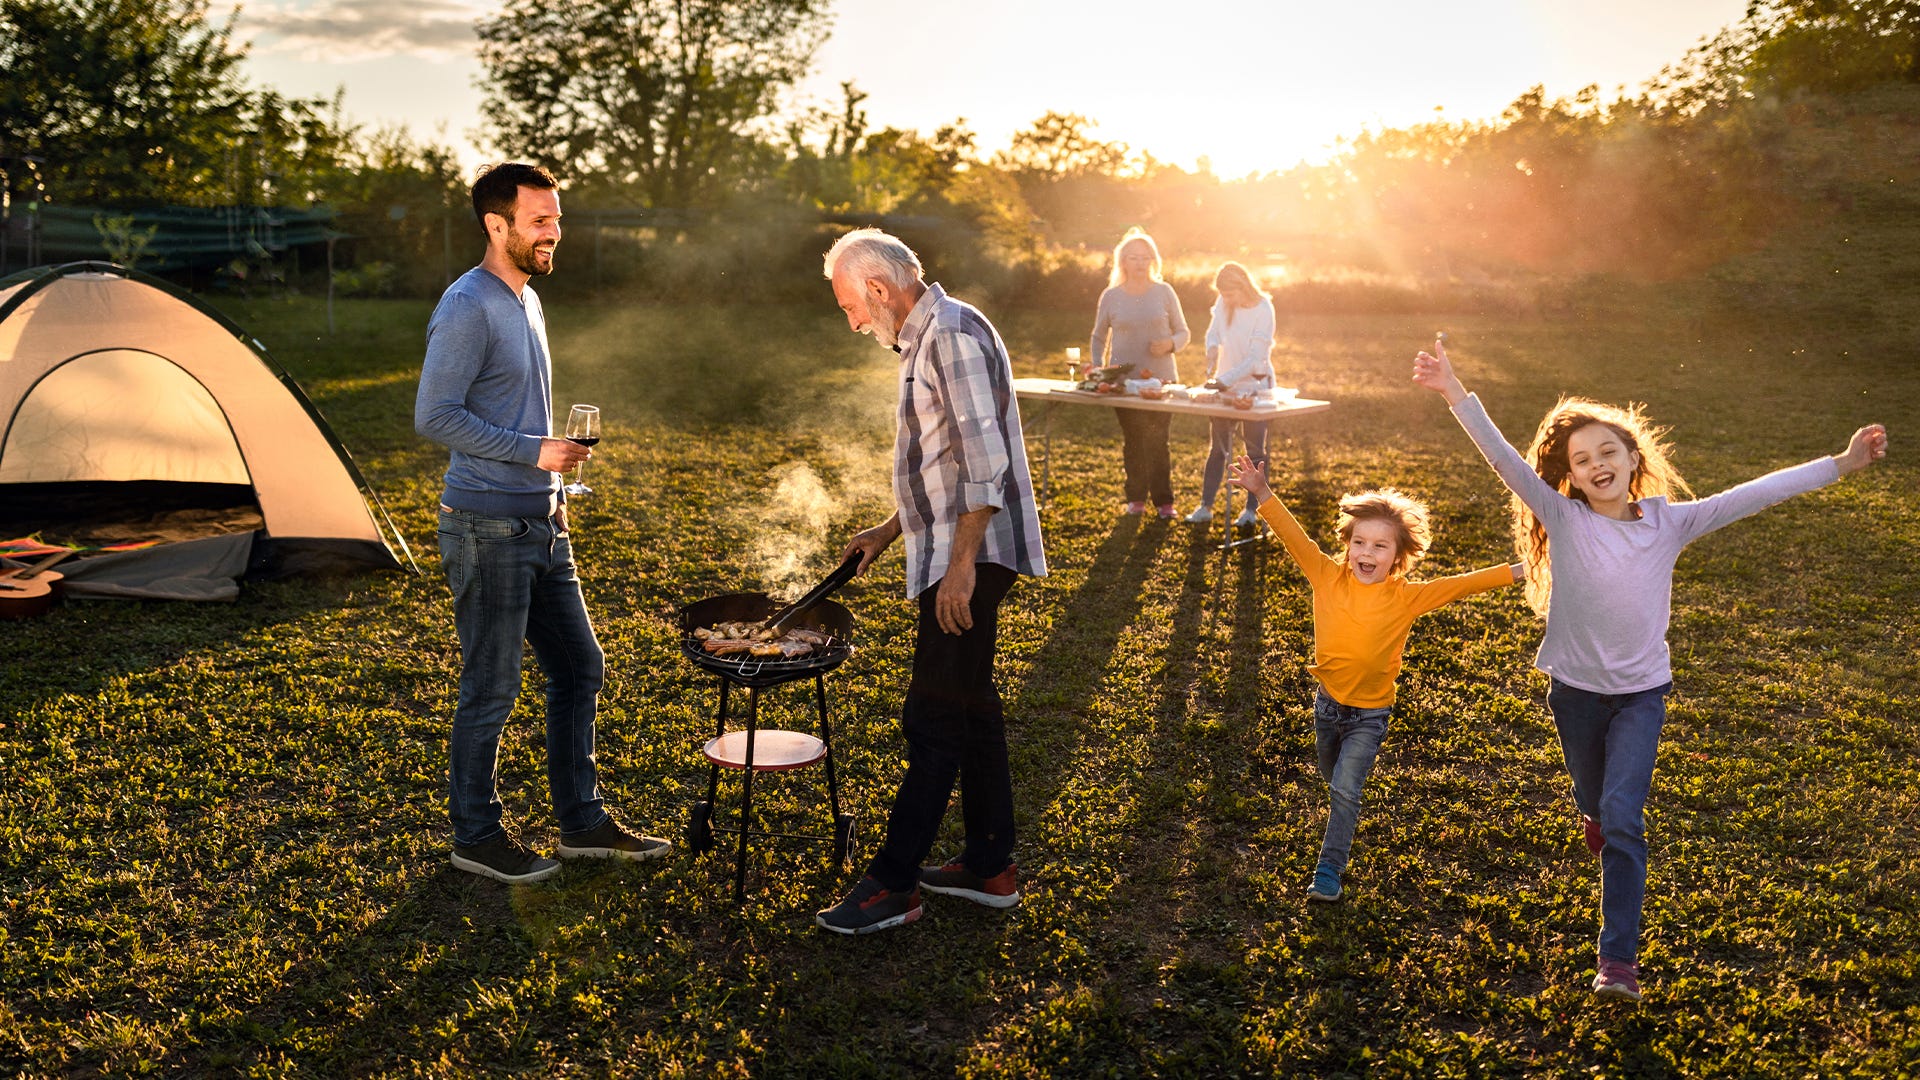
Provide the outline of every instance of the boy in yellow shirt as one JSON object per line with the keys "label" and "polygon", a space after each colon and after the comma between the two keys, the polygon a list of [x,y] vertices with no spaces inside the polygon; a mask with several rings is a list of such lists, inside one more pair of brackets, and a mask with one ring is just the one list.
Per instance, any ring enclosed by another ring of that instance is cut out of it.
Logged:
{"label": "boy in yellow shirt", "polygon": [[1404,576],[1426,552],[1433,536],[1428,507],[1391,488],[1346,495],[1340,501],[1338,529],[1344,548],[1341,558],[1329,557],[1319,548],[1269,488],[1263,467],[1243,455],[1232,468],[1232,482],[1243,489],[1303,572],[1313,593],[1314,661],[1309,670],[1319,684],[1314,705],[1318,771],[1329,785],[1332,807],[1315,876],[1307,894],[1309,901],[1338,901],[1358,817],[1361,791],[1386,732],[1405,645],[1414,619],[1453,600],[1524,580],[1524,566],[1504,563],[1467,574],[1415,583]]}

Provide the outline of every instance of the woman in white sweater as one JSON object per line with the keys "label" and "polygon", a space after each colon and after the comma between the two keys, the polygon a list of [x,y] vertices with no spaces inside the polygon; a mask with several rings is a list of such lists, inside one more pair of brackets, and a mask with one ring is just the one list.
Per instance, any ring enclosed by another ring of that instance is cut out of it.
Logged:
{"label": "woman in white sweater", "polygon": [[[1190,333],[1174,290],[1163,280],[1161,256],[1151,237],[1138,227],[1130,229],[1115,248],[1109,287],[1101,294],[1090,342],[1090,356],[1095,365],[1131,364],[1130,379],[1156,378],[1166,383],[1179,382],[1175,353],[1190,340]],[[1162,519],[1175,516],[1168,443],[1170,413],[1121,408],[1114,410],[1123,433],[1126,513],[1141,514],[1150,498]]]}
{"label": "woman in white sweater", "polygon": [[[1210,381],[1232,396],[1245,398],[1274,385],[1270,356],[1275,332],[1275,315],[1271,300],[1243,265],[1229,260],[1217,272],[1212,285],[1217,295],[1205,339]],[[1186,519],[1199,524],[1212,520],[1212,506],[1223,478],[1235,425],[1241,426],[1246,455],[1258,469],[1267,465],[1266,441],[1268,420],[1240,420],[1211,418],[1211,446],[1205,465],[1200,505]],[[1250,528],[1258,519],[1250,502],[1235,525]]]}

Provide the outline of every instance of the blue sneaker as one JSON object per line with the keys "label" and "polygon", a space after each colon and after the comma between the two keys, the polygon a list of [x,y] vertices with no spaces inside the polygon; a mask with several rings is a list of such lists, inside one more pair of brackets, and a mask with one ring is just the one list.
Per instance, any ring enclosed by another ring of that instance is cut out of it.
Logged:
{"label": "blue sneaker", "polygon": [[1323,864],[1317,867],[1312,883],[1307,892],[1308,900],[1331,903],[1339,900],[1342,890],[1339,872],[1329,866]]}

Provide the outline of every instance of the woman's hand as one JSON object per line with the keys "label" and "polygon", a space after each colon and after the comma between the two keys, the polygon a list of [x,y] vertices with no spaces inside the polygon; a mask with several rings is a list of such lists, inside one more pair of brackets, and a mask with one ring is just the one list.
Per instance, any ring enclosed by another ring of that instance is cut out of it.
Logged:
{"label": "woman's hand", "polygon": [[1158,356],[1170,355],[1175,352],[1174,339],[1170,337],[1153,339],[1148,344],[1149,355]]}
{"label": "woman's hand", "polygon": [[1412,378],[1415,383],[1443,395],[1450,406],[1456,405],[1468,395],[1455,374],[1447,357],[1444,345],[1436,339],[1433,354],[1422,350],[1415,358]]}
{"label": "woman's hand", "polygon": [[1271,491],[1266,478],[1265,463],[1255,464],[1249,456],[1242,455],[1230,466],[1230,483],[1248,492],[1252,505],[1256,506],[1271,496]]}
{"label": "woman's hand", "polygon": [[1846,451],[1834,457],[1842,476],[1859,471],[1871,464],[1885,458],[1888,444],[1886,429],[1881,424],[1871,424],[1857,430],[1853,435]]}

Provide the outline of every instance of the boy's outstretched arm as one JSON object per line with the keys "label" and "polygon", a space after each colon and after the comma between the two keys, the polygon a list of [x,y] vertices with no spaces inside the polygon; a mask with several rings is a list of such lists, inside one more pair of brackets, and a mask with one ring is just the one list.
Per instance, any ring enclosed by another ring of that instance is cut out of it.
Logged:
{"label": "boy's outstretched arm", "polygon": [[1447,357],[1444,345],[1436,338],[1433,354],[1422,350],[1415,358],[1413,382],[1443,395],[1450,406],[1457,405],[1467,396],[1467,392],[1455,374]]}
{"label": "boy's outstretched arm", "polygon": [[1833,456],[1840,475],[1844,476],[1864,469],[1873,463],[1884,459],[1887,453],[1888,439],[1885,427],[1879,424],[1871,424],[1857,430],[1853,435],[1846,450]]}
{"label": "boy's outstretched arm", "polygon": [[1242,455],[1230,465],[1230,483],[1247,491],[1251,500],[1251,505],[1256,507],[1271,497],[1272,493],[1266,477],[1264,464],[1256,466],[1249,456]]}

